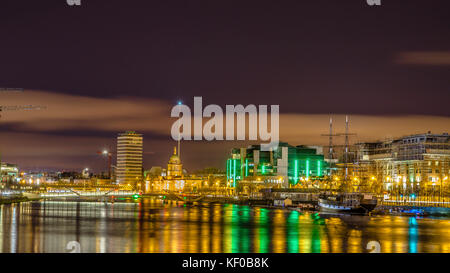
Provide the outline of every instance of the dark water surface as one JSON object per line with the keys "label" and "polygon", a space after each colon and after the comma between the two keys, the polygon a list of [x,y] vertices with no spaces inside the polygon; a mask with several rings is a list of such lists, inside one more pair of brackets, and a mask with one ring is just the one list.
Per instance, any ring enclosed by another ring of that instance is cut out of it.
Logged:
{"label": "dark water surface", "polygon": [[367,245],[379,246],[381,252],[450,252],[450,218],[426,218],[395,216],[366,216],[332,215],[302,212],[280,209],[271,209],[236,205],[204,204],[193,206],[171,203],[163,204],[161,200],[145,199],[140,202],[115,203],[87,202],[31,202],[8,205],[0,205],[0,252],[68,252],[74,241],[78,242],[82,252],[251,252],[368,252]]}

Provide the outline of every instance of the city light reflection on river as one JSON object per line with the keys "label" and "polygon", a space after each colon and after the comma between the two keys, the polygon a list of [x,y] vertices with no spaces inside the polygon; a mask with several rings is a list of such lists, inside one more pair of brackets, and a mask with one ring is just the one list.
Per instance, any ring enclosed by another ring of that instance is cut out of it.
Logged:
{"label": "city light reflection on river", "polygon": [[191,206],[153,199],[145,199],[141,202],[112,203],[90,202],[32,202],[0,206],[0,252],[66,252],[67,242],[76,241],[80,243],[82,252],[156,252],[160,253],[185,252],[212,252],[216,253],[257,252],[294,253],[367,252],[368,241],[380,242],[381,252],[450,252],[450,222],[448,218],[424,218],[393,216],[366,216],[332,215],[302,212],[282,209],[271,209],[228,204],[202,204]]}

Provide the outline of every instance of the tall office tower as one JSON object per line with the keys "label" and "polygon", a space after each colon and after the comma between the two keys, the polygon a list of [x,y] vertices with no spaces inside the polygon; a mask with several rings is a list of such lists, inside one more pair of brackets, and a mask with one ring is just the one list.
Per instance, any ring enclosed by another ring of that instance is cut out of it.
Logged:
{"label": "tall office tower", "polygon": [[143,163],[142,159],[143,151],[143,136],[133,131],[129,131],[124,133],[119,134],[117,140],[117,163],[116,176],[117,182],[122,184],[135,183],[141,182],[142,178]]}

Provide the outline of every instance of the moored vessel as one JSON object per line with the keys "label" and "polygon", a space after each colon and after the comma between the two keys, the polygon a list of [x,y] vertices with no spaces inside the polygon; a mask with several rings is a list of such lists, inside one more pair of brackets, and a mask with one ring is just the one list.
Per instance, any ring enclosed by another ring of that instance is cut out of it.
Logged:
{"label": "moored vessel", "polygon": [[338,194],[322,194],[319,198],[318,203],[320,210],[325,211],[335,212],[358,213],[367,213],[371,211],[376,207],[377,203],[377,198],[371,194],[357,193],[340,193]]}

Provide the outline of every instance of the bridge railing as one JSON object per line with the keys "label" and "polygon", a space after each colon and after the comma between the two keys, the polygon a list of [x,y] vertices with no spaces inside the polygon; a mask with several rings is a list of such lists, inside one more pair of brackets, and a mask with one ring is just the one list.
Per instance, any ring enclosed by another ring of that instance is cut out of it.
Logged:
{"label": "bridge railing", "polygon": [[450,202],[448,201],[426,201],[414,200],[416,201],[410,200],[383,200],[382,202],[381,200],[381,205],[392,206],[401,206],[422,207],[441,207],[450,208]]}
{"label": "bridge railing", "polygon": [[97,191],[89,192],[75,191],[71,190],[70,192],[50,192],[42,193],[41,192],[40,197],[44,198],[59,197],[98,197],[117,196],[132,196],[136,194],[137,194],[137,192],[131,191]]}

